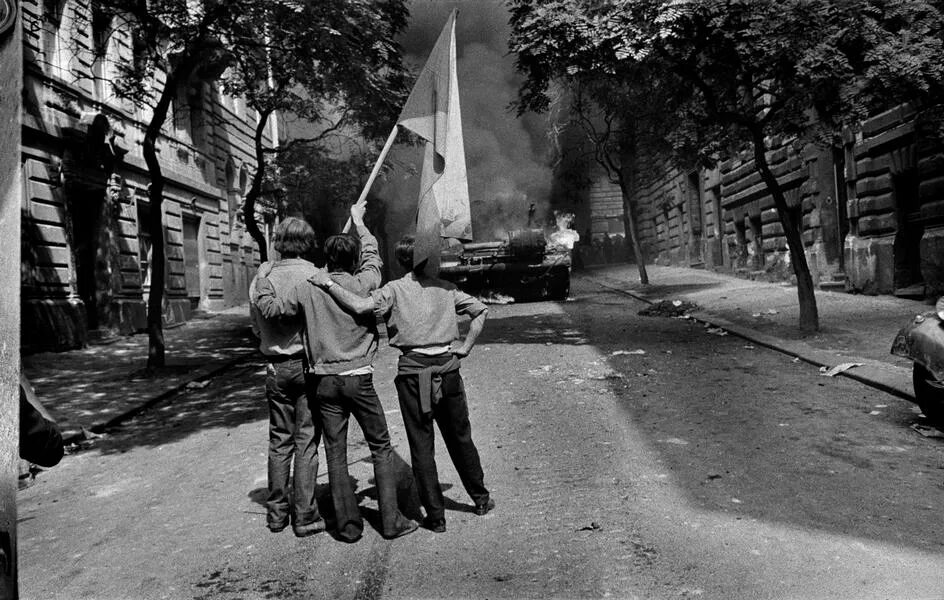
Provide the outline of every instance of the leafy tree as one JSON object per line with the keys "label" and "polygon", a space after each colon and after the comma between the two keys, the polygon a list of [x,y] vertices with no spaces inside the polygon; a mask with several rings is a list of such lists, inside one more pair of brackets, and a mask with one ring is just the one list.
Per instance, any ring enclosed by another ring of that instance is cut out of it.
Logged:
{"label": "leafy tree", "polygon": [[146,125],[142,151],[150,177],[148,192],[150,211],[147,227],[152,240],[151,281],[147,305],[147,328],[149,336],[148,368],[162,367],[165,363],[165,346],[162,323],[162,306],[165,281],[165,256],[162,213],[165,179],[157,153],[156,145],[178,91],[195,79],[208,79],[227,57],[222,42],[225,25],[238,17],[241,2],[233,2],[208,0],[201,3],[170,0],[100,0],[98,8],[133,30],[133,59],[119,64],[120,76],[112,83],[117,96],[134,101],[137,105],[150,109],[150,118]]}
{"label": "leafy tree", "polygon": [[[552,77],[601,73],[643,86],[660,100],[659,89],[673,90],[661,133],[679,155],[708,162],[746,150],[775,204],[797,282],[801,330],[812,331],[820,327],[813,286],[801,235],[802,211],[790,205],[767,159],[768,152],[785,138],[801,144],[809,141],[832,142],[844,126],[855,126],[871,109],[912,98],[930,110],[942,81],[942,19],[938,3],[913,0],[639,0],[633,2],[564,0],[512,0],[512,24],[521,41],[516,51],[530,63],[551,65],[547,73],[529,73],[521,96],[541,96]],[[634,75],[647,67],[651,78],[634,79]]]}
{"label": "leafy tree", "polygon": [[[248,13],[238,22],[250,28],[247,37],[262,24],[265,43],[233,53],[232,67],[223,75],[224,90],[245,99],[260,115],[254,134],[255,171],[243,207],[244,220],[250,234],[257,243],[262,260],[267,260],[266,242],[255,220],[255,209],[267,172],[277,178],[273,165],[280,163],[292,170],[292,159],[298,159],[296,166],[312,166],[303,153],[312,151],[317,158],[325,158],[325,143],[335,138],[360,134],[371,140],[385,136],[407,94],[406,78],[396,37],[405,27],[408,13],[403,0],[310,0],[303,2],[250,2],[245,8]],[[280,151],[279,146],[265,148],[264,138],[271,116],[277,113],[288,114],[307,123],[306,129],[318,131],[313,136],[290,141],[283,159],[272,164],[266,157]],[[325,166],[347,162],[341,159],[327,162]]]}
{"label": "leafy tree", "polygon": [[[162,367],[166,361],[162,322],[162,305],[165,280],[165,259],[162,214],[165,180],[156,147],[174,100],[185,86],[213,81],[228,69],[235,74],[226,79],[229,90],[242,92],[263,116],[256,131],[256,153],[259,164],[263,164],[261,146],[266,122],[273,112],[290,106],[303,116],[328,114],[323,107],[341,98],[338,123],[358,122],[371,112],[383,103],[385,85],[396,87],[402,72],[392,36],[403,27],[406,16],[401,0],[386,0],[376,3],[365,0],[99,0],[97,6],[102,13],[133,31],[133,59],[118,65],[121,74],[112,82],[116,95],[150,111],[142,147],[150,178],[148,194],[151,208],[148,226],[152,242],[151,283],[148,300],[149,367]],[[252,179],[253,203],[261,189],[261,168]],[[254,207],[249,205],[247,226],[254,226]],[[252,234],[265,252],[257,226]],[[378,69],[368,74],[360,73],[359,69]]]}

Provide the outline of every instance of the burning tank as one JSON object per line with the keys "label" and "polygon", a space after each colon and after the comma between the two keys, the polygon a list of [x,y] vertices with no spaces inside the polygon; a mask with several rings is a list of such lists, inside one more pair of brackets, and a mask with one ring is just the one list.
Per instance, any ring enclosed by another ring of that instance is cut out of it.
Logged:
{"label": "burning tank", "polygon": [[501,240],[466,243],[443,250],[440,267],[440,277],[453,282],[466,292],[496,302],[546,299],[563,300],[568,297],[570,286],[571,256],[574,244],[580,238],[578,233],[568,228],[574,215],[558,213],[556,230],[547,235],[543,229],[535,228],[509,230],[507,240]]}

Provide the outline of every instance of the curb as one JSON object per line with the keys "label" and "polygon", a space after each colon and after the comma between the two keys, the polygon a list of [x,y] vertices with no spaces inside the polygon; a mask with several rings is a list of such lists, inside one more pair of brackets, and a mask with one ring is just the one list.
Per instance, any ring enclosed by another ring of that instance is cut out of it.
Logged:
{"label": "curb", "polygon": [[200,369],[178,384],[157,394],[139,405],[133,406],[104,422],[95,424],[87,428],[80,427],[78,432],[73,431],[62,436],[64,445],[77,444],[88,439],[85,430],[98,435],[135,416],[161,402],[182,392],[190,384],[197,381],[206,380],[232,368],[237,364],[254,355],[257,351],[251,350],[240,352],[236,357],[217,364]]}
{"label": "curb", "polygon": [[[689,314],[695,321],[723,329],[743,339],[818,367],[832,367],[837,364],[834,355],[830,352],[816,349],[803,342],[793,342],[765,334],[745,326],[734,323],[707,311],[697,311]],[[915,402],[911,379],[911,370],[888,363],[855,357],[843,357],[842,362],[857,362],[863,365],[842,372],[838,374],[908,401]],[[628,296],[648,304],[654,304],[665,299],[654,300],[633,291],[611,285],[594,276],[586,277],[600,287]]]}

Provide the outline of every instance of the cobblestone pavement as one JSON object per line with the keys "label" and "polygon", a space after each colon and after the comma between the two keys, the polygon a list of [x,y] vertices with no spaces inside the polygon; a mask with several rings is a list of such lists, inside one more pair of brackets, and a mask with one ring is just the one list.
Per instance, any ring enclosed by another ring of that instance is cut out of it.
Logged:
{"label": "cobblestone pavement", "polygon": [[[480,343],[464,365],[474,433],[498,508],[484,517],[476,516],[440,444],[440,477],[447,495],[447,533],[421,531],[394,541],[383,540],[371,526],[358,544],[343,544],[324,534],[302,539],[264,531],[266,409],[258,396],[262,365],[248,362],[145,412],[38,477],[36,485],[20,493],[21,586],[24,598],[153,598],[250,599],[275,598],[797,598],[935,598],[944,587],[944,525],[938,515],[944,496],[944,445],[909,429],[921,419],[911,404],[846,379],[821,377],[814,367],[731,336],[715,336],[693,321],[637,316],[642,303],[577,277],[572,302],[495,306]],[[375,376],[401,462],[403,507],[418,517],[405,460],[409,459],[393,388],[394,352],[383,350]],[[366,448],[352,429],[351,468],[368,522],[376,522],[376,504]]]}

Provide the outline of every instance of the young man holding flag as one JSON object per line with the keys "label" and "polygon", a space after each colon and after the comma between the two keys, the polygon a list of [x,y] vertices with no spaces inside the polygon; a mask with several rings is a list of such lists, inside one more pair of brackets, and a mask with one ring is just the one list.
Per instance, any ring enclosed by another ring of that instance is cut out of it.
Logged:
{"label": "young man holding flag", "polygon": [[[360,426],[371,452],[381,518],[381,533],[387,540],[406,535],[418,529],[418,524],[402,515],[397,506],[397,477],[393,451],[383,409],[373,385],[373,362],[378,346],[377,322],[372,316],[357,316],[343,310],[324,292],[304,281],[287,290],[276,290],[266,278],[259,278],[255,303],[261,313],[268,318],[301,314],[304,318],[304,340],[308,362],[308,375],[312,411],[320,416],[336,526],[335,535],[343,542],[357,542],[362,536],[363,522],[347,467],[347,434],[349,418],[352,414]],[[367,229],[363,221],[365,205],[358,203],[351,207],[352,222],[358,237],[346,234],[333,236],[326,241],[327,271],[318,270],[332,286],[343,287],[355,294],[366,295],[379,286],[381,262],[376,239]]]}
{"label": "young man holding flag", "polygon": [[[395,382],[411,452],[412,469],[426,514],[424,525],[437,533],[446,531],[444,501],[436,466],[433,422],[437,424],[463,485],[475,504],[473,512],[482,516],[496,506],[485,486],[479,454],[472,439],[468,408],[459,360],[469,354],[483,328],[487,313],[487,306],[449,283],[424,274],[425,261],[414,263],[415,240],[411,235],[397,242],[395,252],[398,262],[408,271],[406,275],[363,297],[338,285],[325,273],[315,273],[309,281],[324,290],[344,308],[358,315],[370,315],[376,311],[386,322],[390,345],[401,350]],[[471,317],[469,332],[464,341],[460,342],[457,317],[460,313]]]}

